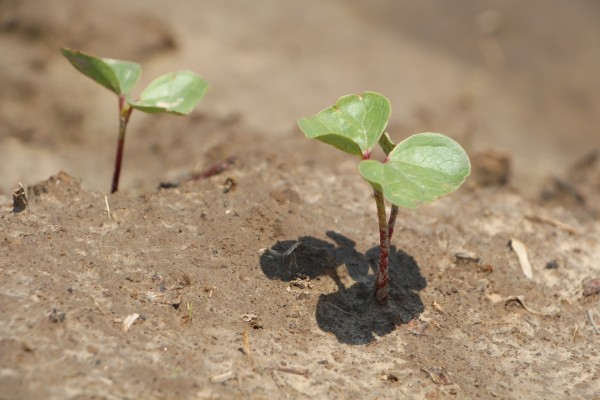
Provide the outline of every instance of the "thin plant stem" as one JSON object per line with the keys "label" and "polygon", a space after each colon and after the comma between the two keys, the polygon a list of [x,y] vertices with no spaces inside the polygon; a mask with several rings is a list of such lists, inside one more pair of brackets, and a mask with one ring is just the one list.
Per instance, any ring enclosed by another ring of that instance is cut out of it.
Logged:
{"label": "thin plant stem", "polygon": [[117,145],[117,150],[116,154],[114,171],[111,190],[111,193],[115,193],[118,189],[124,147],[125,137],[127,127],[130,116],[133,109],[126,103],[124,95],[119,95],[119,133]]}
{"label": "thin plant stem", "polygon": [[[391,208],[389,220],[387,220],[384,198],[382,192],[374,189],[375,198],[377,209],[380,237],[380,258],[377,271],[375,287],[375,297],[378,302],[383,305],[387,304],[389,293],[389,258],[390,244],[394,229],[399,209],[397,205],[392,205]],[[386,155],[386,161],[389,154],[395,146],[386,133],[380,139],[379,143],[382,147]],[[368,159],[368,157],[362,159]]]}
{"label": "thin plant stem", "polygon": [[388,222],[388,240],[391,244],[391,242],[397,217],[399,208],[397,205],[392,205],[391,208],[390,216]]}
{"label": "thin plant stem", "polygon": [[380,235],[380,258],[377,271],[375,286],[375,297],[378,302],[383,305],[387,304],[388,294],[388,283],[389,279],[388,274],[389,246],[389,231],[384,199],[382,192],[374,190],[375,199],[377,208],[378,219]]}

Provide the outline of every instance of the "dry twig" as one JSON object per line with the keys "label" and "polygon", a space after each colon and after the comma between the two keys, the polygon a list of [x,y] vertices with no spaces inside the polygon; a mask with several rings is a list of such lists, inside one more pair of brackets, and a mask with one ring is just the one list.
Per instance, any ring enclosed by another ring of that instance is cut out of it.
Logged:
{"label": "dry twig", "polygon": [[279,371],[292,374],[300,375],[305,377],[308,378],[309,372],[309,370],[305,368],[291,367],[277,367],[276,369]]}
{"label": "dry twig", "polygon": [[107,196],[106,195],[104,196],[106,207],[108,219],[112,219],[112,214],[111,216],[110,208]]}
{"label": "dry twig", "polygon": [[594,320],[593,310],[589,309],[588,308],[587,313],[588,319],[594,330],[597,335],[600,335],[600,331],[597,326]]}
{"label": "dry twig", "polygon": [[562,222],[552,218],[542,216],[532,215],[527,215],[524,217],[530,220],[530,221],[550,224],[558,228],[566,231],[572,234],[581,234],[582,232],[581,230],[571,225]]}
{"label": "dry twig", "polygon": [[231,370],[220,374],[210,377],[210,381],[213,383],[220,383],[225,382],[225,381],[234,377],[234,373]]}
{"label": "dry twig", "polygon": [[254,366],[254,363],[253,358],[251,353],[251,349],[249,339],[249,328],[247,325],[244,330],[243,337],[243,349],[248,359],[251,366]]}

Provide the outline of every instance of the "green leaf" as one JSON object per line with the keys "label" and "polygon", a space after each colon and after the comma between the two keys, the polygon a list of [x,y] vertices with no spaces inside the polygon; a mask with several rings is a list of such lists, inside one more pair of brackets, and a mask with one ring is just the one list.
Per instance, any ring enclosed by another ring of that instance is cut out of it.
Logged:
{"label": "green leaf", "polygon": [[61,52],[74,67],[81,72],[101,85],[118,95],[127,94],[137,82],[141,75],[141,65],[132,62],[110,59],[103,59],[78,51],[62,48]]}
{"label": "green leaf", "polygon": [[436,133],[422,133],[409,137],[395,146],[384,163],[372,160],[362,161],[359,165],[359,172],[375,189],[381,191],[386,199],[395,205],[410,208],[414,208],[433,201],[457,189],[470,173],[470,162],[468,156],[464,150],[458,143],[444,135]]}
{"label": "green leaf", "polygon": [[388,133],[384,132],[379,139],[378,143],[386,155],[390,155],[389,154],[393,149],[396,146],[391,139]]}
{"label": "green leaf", "polygon": [[117,78],[121,90],[121,94],[128,94],[138,82],[141,76],[142,69],[140,65],[136,63],[106,58],[101,59],[110,67],[112,68]]}
{"label": "green leaf", "polygon": [[391,107],[388,99],[379,93],[371,92],[365,92],[361,94],[348,95],[340,98],[335,105],[325,109],[313,116],[303,118],[298,121],[298,126],[308,138],[313,138],[333,146],[345,152],[359,156],[368,155],[377,143],[387,124],[391,113]]}
{"label": "green leaf", "polygon": [[206,92],[208,86],[205,80],[198,75],[190,71],[180,71],[164,75],[154,80],[142,93],[139,100],[135,101],[128,101],[133,108],[149,113],[154,113],[165,112],[182,115],[188,114],[200,101]]}

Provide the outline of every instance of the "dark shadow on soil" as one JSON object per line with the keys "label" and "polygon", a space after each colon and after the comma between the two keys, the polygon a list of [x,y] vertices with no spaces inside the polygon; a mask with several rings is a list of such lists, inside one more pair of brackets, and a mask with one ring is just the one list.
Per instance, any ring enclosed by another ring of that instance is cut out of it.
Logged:
{"label": "dark shadow on soil", "polygon": [[[356,250],[354,241],[336,232],[328,231],[327,235],[334,243],[308,236],[293,240],[281,241],[276,243],[261,256],[260,263],[263,272],[268,278],[289,281],[299,278],[314,278],[326,275],[334,279],[338,287],[338,292],[320,295],[316,311],[316,320],[322,330],[333,333],[340,342],[355,345],[366,344],[375,340],[375,335],[382,336],[391,332],[399,325],[407,323],[423,312],[424,306],[417,292],[426,287],[426,279],[421,275],[419,266],[410,255],[391,246],[390,251],[390,293],[388,306],[381,306],[373,298],[374,277],[379,256],[379,246],[373,247],[363,254]],[[345,287],[338,273],[340,265],[345,265],[348,273],[355,282],[351,287]]]}

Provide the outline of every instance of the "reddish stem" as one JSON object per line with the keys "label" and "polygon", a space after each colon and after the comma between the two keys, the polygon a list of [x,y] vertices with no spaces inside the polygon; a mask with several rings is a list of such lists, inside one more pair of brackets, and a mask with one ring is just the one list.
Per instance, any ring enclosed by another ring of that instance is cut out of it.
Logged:
{"label": "reddish stem", "polygon": [[117,149],[115,164],[113,178],[112,182],[111,193],[115,193],[118,189],[118,185],[121,167],[123,150],[124,146],[124,139],[118,138]]}
{"label": "reddish stem", "polygon": [[388,222],[386,216],[385,204],[382,192],[375,190],[374,192],[377,208],[380,236],[380,258],[376,277],[375,290],[375,297],[378,302],[383,305],[387,304],[388,294],[388,283],[389,279],[388,272],[389,248],[389,236]]}
{"label": "reddish stem", "polygon": [[[380,257],[376,279],[375,290],[375,297],[378,302],[383,305],[387,304],[389,292],[388,286],[389,280],[388,270],[389,268],[389,258],[390,244],[393,233],[398,213],[398,206],[392,204],[389,219],[386,223],[386,214],[384,198],[382,192],[375,190],[375,197],[377,208],[380,236]],[[395,145],[391,141],[385,133],[381,138],[379,143],[381,144],[386,156],[384,163],[388,161],[389,154]]]}
{"label": "reddish stem", "polygon": [[133,109],[126,103],[123,95],[119,95],[119,133],[113,178],[112,182],[111,193],[115,193],[118,189],[121,168],[124,148],[125,137],[127,126],[131,113]]}

